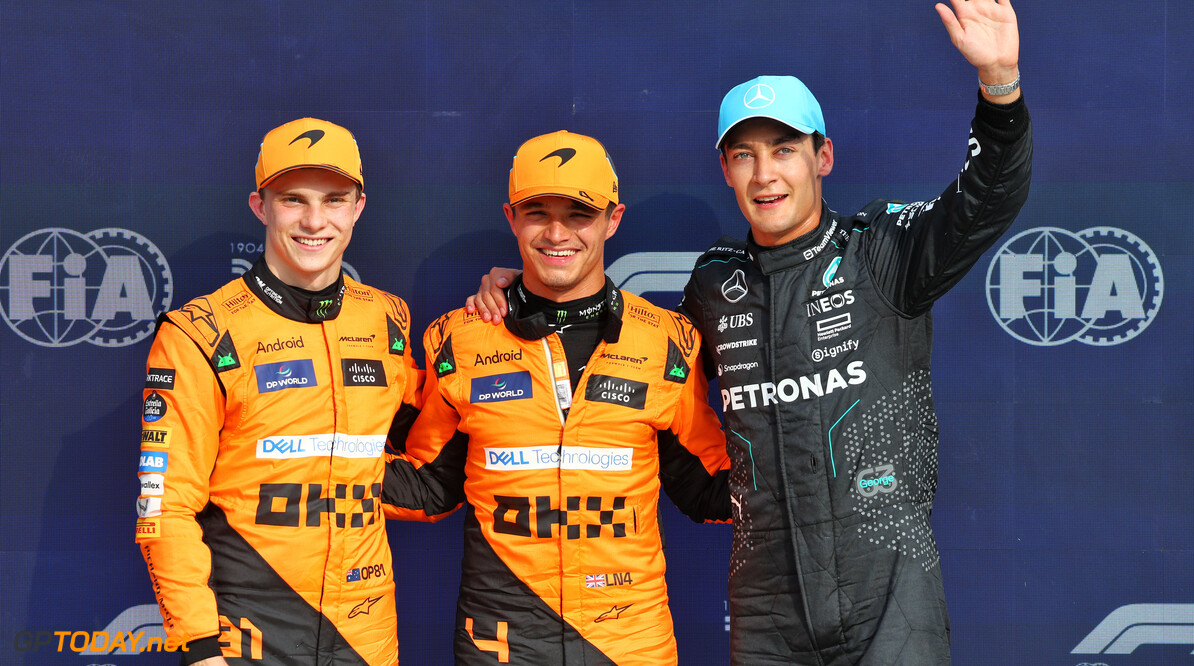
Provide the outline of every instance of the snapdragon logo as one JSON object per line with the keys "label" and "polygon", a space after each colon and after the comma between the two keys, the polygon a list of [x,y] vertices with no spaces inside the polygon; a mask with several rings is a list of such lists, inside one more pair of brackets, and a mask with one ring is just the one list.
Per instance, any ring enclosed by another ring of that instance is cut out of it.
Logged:
{"label": "snapdragon logo", "polygon": [[377,458],[381,456],[385,448],[386,435],[356,435],[341,433],[332,434],[280,435],[264,438],[257,441],[256,457],[260,459],[291,459],[333,456],[343,458]]}
{"label": "snapdragon logo", "polygon": [[556,469],[600,471],[629,471],[633,465],[633,448],[597,448],[577,446],[552,446],[520,447],[513,448],[495,447],[485,447],[485,461],[486,469],[505,471]]}
{"label": "snapdragon logo", "polygon": [[47,347],[67,347],[84,341],[98,346],[115,347],[131,345],[152,335],[157,315],[169,309],[173,288],[170,268],[162,252],[147,238],[129,230],[114,228],[99,229],[85,234],[65,228],[46,228],[29,233],[12,244],[0,260],[0,316],[17,335],[31,343]]}
{"label": "snapdragon logo", "polygon": [[1118,345],[1137,336],[1155,319],[1162,301],[1164,281],[1158,258],[1142,240],[1127,231],[1111,227],[1095,227],[1076,232],[1050,227],[1041,227],[1020,233],[1006,242],[991,261],[986,277],[988,305],[995,319],[1006,332],[1022,342],[1037,346],[1054,346],[1074,341],[1097,346]]}
{"label": "snapdragon logo", "polygon": [[863,361],[855,361],[847,364],[845,377],[836,367],[823,373],[816,373],[796,378],[785,378],[777,383],[769,382],[734,386],[721,389],[724,412],[735,411],[747,408],[765,407],[783,402],[790,403],[798,400],[824,396],[852,385],[859,385],[867,381],[867,376]]}

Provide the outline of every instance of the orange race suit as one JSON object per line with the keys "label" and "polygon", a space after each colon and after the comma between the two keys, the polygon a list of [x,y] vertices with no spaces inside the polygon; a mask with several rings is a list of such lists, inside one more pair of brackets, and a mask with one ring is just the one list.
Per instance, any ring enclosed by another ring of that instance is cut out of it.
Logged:
{"label": "orange race suit", "polygon": [[510,297],[511,314],[499,328],[459,309],[443,316],[429,327],[424,338],[428,366],[423,410],[406,441],[405,459],[391,463],[386,480],[387,502],[432,513],[453,509],[458,499],[449,489],[462,485],[467,504],[462,569],[454,642],[457,664],[675,664],[677,655],[664,575],[665,565],[657,507],[661,479],[673,502],[696,521],[729,519],[728,458],[719,419],[709,406],[698,333],[687,319],[618,289],[607,279],[601,337],[573,393],[560,335],[551,331],[542,312],[528,317]]}
{"label": "orange race suit", "polygon": [[222,654],[231,663],[396,665],[398,655],[392,557],[386,537],[381,497],[387,433],[394,427],[405,432],[419,407],[421,376],[409,351],[409,312],[402,299],[343,277],[318,295],[284,285],[260,260],[241,278],[162,316],[149,356],[144,401],[137,535],[170,638],[189,640],[186,661]]}

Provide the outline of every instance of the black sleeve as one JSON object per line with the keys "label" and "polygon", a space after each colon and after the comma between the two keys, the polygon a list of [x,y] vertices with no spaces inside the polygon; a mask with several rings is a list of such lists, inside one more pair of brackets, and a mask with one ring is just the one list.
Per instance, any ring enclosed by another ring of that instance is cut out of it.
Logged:
{"label": "black sleeve", "polygon": [[680,443],[676,435],[671,430],[659,431],[657,436],[660,460],[660,480],[665,492],[677,507],[694,522],[725,521],[730,519],[731,512],[728,470],[721,470],[712,476],[704,467],[700,459]]}
{"label": "black sleeve", "polygon": [[468,448],[468,435],[458,432],[441,448],[438,457],[416,469],[410,460],[400,457],[395,458],[387,463],[383,479],[382,502],[395,507],[423,512],[429,517],[454,511],[464,500],[464,466]]}
{"label": "black sleeve", "polygon": [[872,202],[859,214],[860,224],[870,224],[862,238],[867,264],[880,291],[896,311],[912,317],[928,311],[934,302],[955,285],[1012,224],[1028,196],[1031,173],[1032,143],[1031,120],[1022,98],[1008,105],[995,105],[980,97],[971,129],[966,162],[957,177],[935,200],[904,205],[885,201]]}

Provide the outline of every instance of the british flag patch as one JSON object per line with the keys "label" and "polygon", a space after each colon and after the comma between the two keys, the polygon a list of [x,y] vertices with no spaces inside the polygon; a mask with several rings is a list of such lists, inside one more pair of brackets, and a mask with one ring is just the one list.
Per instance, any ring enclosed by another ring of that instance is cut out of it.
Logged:
{"label": "british flag patch", "polygon": [[594,575],[586,575],[586,588],[601,588],[606,587],[606,578],[605,574],[596,574]]}

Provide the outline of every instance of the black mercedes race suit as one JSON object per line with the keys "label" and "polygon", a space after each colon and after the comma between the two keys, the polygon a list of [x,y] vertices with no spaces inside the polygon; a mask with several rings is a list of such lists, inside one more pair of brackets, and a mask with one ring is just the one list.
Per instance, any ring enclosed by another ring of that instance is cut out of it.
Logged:
{"label": "black mercedes race suit", "polygon": [[876,200],[853,216],[842,216],[824,206],[818,229],[785,245],[769,248],[724,237],[698,260],[681,305],[703,333],[708,358],[716,367],[730,448],[734,533],[729,575],[732,664],[928,665],[949,663],[949,630],[938,553],[929,523],[937,476],[937,425],[930,384],[931,305],[960,279],[1012,223],[1028,194],[1031,152],[1030,118],[1022,101],[1000,107],[981,100],[972,124],[968,160],[959,175],[936,200],[906,204]]}

